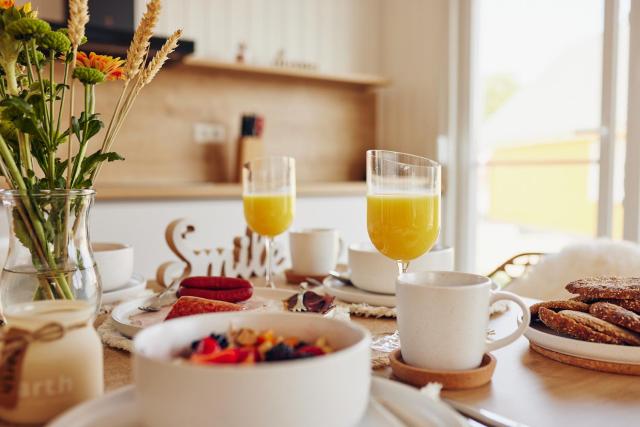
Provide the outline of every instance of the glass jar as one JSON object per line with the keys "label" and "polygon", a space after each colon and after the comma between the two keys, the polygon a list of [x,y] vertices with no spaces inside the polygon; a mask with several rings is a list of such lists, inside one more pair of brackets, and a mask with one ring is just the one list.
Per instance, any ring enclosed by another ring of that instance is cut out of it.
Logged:
{"label": "glass jar", "polygon": [[101,282],[92,253],[88,229],[88,216],[94,199],[95,191],[79,189],[77,190],[57,190],[22,193],[15,190],[7,190],[0,193],[2,201],[8,212],[10,228],[8,255],[0,279],[0,301],[3,311],[15,304],[31,301],[46,300],[84,300],[97,312],[101,298]]}
{"label": "glass jar", "polygon": [[[86,302],[80,301],[49,300],[15,304],[5,310],[7,324],[3,328],[2,358],[0,362],[0,419],[6,422],[24,424],[38,424],[46,422],[68,409],[84,401],[98,397],[103,393],[103,352],[101,342],[93,326],[94,308]],[[8,353],[10,337],[26,337],[27,344],[17,353]]]}

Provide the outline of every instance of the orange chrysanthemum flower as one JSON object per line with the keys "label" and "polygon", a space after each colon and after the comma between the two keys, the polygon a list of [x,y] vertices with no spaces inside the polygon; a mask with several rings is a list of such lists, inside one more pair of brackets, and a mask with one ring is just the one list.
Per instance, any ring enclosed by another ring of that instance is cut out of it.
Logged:
{"label": "orange chrysanthemum flower", "polygon": [[125,61],[118,57],[114,57],[106,55],[99,55],[92,52],[87,56],[87,54],[83,52],[78,52],[77,54],[76,67],[82,67],[91,68],[99,71],[105,75],[106,80],[113,80],[124,79],[123,66]]}
{"label": "orange chrysanthemum flower", "polygon": [[0,0],[0,8],[5,9],[7,9],[15,5],[15,0]]}

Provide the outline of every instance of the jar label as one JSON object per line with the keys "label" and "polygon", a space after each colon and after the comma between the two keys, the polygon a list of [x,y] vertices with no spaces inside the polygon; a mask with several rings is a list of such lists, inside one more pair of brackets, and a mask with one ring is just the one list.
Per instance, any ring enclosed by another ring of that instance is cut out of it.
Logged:
{"label": "jar label", "polygon": [[16,407],[18,400],[18,394],[23,363],[26,353],[28,345],[28,341],[24,340],[25,331],[11,327],[4,337],[5,344],[0,355],[1,364],[0,365],[0,406],[5,408],[12,409]]}

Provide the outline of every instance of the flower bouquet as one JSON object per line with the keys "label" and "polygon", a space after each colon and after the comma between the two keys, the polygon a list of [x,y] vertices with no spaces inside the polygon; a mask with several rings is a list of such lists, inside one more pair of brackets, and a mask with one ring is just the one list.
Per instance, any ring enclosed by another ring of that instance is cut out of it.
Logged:
{"label": "flower bouquet", "polygon": [[[124,159],[112,148],[127,116],[141,90],[153,80],[177,45],[181,30],[174,32],[158,52],[150,58],[150,39],[160,14],[160,0],[151,0],[136,30],[125,60],[80,50],[85,42],[85,26],[89,20],[87,0],[69,0],[68,28],[54,30],[32,10],[30,2],[18,7],[13,0],[0,0],[0,170],[9,188],[2,192],[3,204],[8,207],[11,230],[9,253],[0,281],[0,301],[5,305],[36,299],[84,299],[97,306],[100,299],[100,280],[95,268],[88,237],[87,216],[95,194],[92,188],[103,164]],[[96,87],[109,81],[121,83],[122,91],[114,110],[106,122],[96,110]]]}

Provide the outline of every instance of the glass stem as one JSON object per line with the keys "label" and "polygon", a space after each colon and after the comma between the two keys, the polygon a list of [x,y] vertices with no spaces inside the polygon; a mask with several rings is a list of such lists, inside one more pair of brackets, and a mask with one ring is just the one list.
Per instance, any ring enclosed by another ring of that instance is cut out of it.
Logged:
{"label": "glass stem", "polygon": [[399,275],[407,272],[409,264],[409,262],[401,261],[397,261],[397,263]]}
{"label": "glass stem", "polygon": [[266,264],[266,276],[265,278],[266,286],[270,288],[275,288],[275,284],[272,277],[272,247],[273,239],[270,237],[265,237]]}

